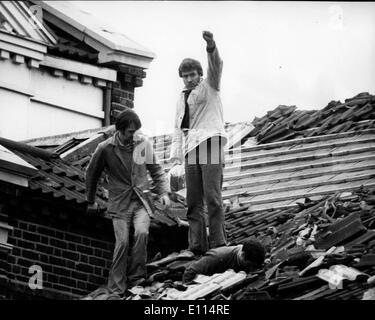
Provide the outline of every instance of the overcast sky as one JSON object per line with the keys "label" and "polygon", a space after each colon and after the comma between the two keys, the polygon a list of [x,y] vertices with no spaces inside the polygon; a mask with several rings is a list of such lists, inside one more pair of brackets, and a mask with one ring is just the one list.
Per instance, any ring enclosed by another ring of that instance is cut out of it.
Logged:
{"label": "overcast sky", "polygon": [[281,104],[295,105],[300,109],[322,109],[332,100],[344,100],[362,92],[375,93],[375,3],[305,2],[170,1],[73,1],[76,5],[107,23],[156,54],[156,58],[152,61],[142,87],[135,90],[135,109],[139,114],[143,123],[143,131],[152,135],[172,132],[176,102],[183,85],[176,71],[182,59],[188,57],[199,59],[205,71],[207,67],[205,44],[201,36],[202,30],[210,30],[213,34],[224,63],[221,90],[225,122],[251,121],[256,116],[261,116]]}

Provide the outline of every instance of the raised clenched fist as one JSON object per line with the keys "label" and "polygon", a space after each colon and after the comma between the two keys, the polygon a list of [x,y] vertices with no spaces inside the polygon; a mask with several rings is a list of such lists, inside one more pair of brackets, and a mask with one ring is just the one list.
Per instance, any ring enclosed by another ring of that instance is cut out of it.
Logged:
{"label": "raised clenched fist", "polygon": [[204,40],[208,43],[206,44],[210,44],[213,40],[213,34],[209,31],[203,31],[203,36]]}

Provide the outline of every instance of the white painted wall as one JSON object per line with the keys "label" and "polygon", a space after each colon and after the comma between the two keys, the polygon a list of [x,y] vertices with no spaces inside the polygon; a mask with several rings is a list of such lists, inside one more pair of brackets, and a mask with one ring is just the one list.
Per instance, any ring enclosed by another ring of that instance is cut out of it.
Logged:
{"label": "white painted wall", "polygon": [[34,110],[30,119],[34,119],[34,122],[38,121],[38,125],[29,126],[28,137],[26,138],[30,138],[46,136],[46,131],[50,135],[61,134],[88,129],[101,127],[102,123],[97,119],[88,117],[84,115],[72,113],[72,112],[50,107],[50,106],[37,102],[32,102],[30,109]]}
{"label": "white painted wall", "polygon": [[29,108],[30,102],[28,96],[23,95],[0,88],[0,136],[10,139],[17,140],[26,139],[29,130]]}
{"label": "white painted wall", "polygon": [[[0,136],[16,140],[21,140],[95,128],[102,126],[103,106],[103,89],[91,85],[87,85],[61,77],[56,78],[47,71],[39,69],[29,69],[26,64],[16,65],[10,60],[0,60]],[[71,110],[79,111],[87,114],[77,114]],[[70,110],[60,109],[55,105],[65,107]]]}

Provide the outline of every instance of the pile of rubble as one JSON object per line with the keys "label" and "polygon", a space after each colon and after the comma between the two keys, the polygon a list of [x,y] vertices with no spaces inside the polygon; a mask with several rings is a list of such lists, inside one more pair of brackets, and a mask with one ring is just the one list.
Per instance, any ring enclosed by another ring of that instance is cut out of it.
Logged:
{"label": "pile of rubble", "polygon": [[324,108],[320,110],[297,110],[296,106],[289,106],[281,105],[269,112],[261,118],[256,117],[252,122],[255,128],[249,134],[250,137],[255,137],[260,144],[306,137],[338,133],[340,132],[355,131],[374,127],[375,121],[375,96],[367,93],[361,93],[351,98],[345,100],[345,104],[338,101],[332,101]]}
{"label": "pile of rubble", "polygon": [[361,189],[325,197],[320,200],[314,201],[307,199],[296,208],[287,209],[274,220],[266,226],[263,224],[253,227],[250,237],[255,237],[266,246],[268,253],[264,268],[248,274],[231,270],[210,276],[199,275],[192,284],[186,285],[181,282],[183,271],[196,259],[187,251],[176,252],[161,259],[157,257],[147,265],[149,277],[139,286],[131,288],[126,299],[157,299],[166,300],[173,299],[193,300],[197,299],[226,300],[293,299],[297,300],[334,299],[375,299],[374,291],[375,287],[375,189]]}
{"label": "pile of rubble", "polygon": [[268,230],[259,232],[254,229],[254,235],[263,240],[264,244],[268,246],[270,254],[263,274],[257,276],[257,280],[233,294],[231,299],[307,299],[311,300],[320,299],[362,299],[365,293],[372,292],[371,288],[375,286],[375,189],[367,189],[361,188],[350,193],[338,194],[327,197],[319,201],[308,201],[300,206],[300,211],[285,222],[276,226],[271,226]]}

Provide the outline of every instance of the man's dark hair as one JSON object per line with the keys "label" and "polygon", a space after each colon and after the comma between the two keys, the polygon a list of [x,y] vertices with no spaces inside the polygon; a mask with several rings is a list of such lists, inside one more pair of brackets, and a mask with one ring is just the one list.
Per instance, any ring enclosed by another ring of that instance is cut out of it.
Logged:
{"label": "man's dark hair", "polygon": [[141,128],[141,122],[138,116],[135,112],[130,109],[126,109],[118,115],[117,120],[116,118],[115,124],[116,130],[120,131],[124,130],[130,126],[130,124],[134,124],[137,130]]}
{"label": "man's dark hair", "polygon": [[244,259],[251,262],[256,268],[260,267],[264,262],[266,252],[264,246],[258,241],[254,239],[250,239],[243,242],[243,248],[242,246],[243,255]]}
{"label": "man's dark hair", "polygon": [[185,58],[181,63],[178,70],[179,72],[179,76],[182,77],[182,73],[185,72],[194,71],[192,70],[197,70],[198,74],[201,76],[203,76],[203,70],[201,65],[200,62],[194,59],[189,58]]}

